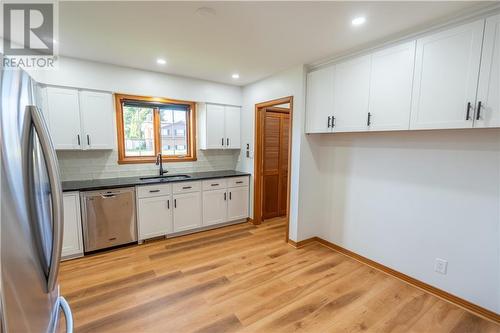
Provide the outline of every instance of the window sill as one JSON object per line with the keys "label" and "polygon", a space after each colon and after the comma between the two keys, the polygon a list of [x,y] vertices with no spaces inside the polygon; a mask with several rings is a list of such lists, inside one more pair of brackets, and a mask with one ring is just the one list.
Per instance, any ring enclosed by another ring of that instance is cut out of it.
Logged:
{"label": "window sill", "polygon": [[[119,160],[118,159],[118,164],[139,164],[156,163],[156,157],[130,157]],[[197,161],[197,157],[182,157],[178,158],[170,157],[164,157],[166,158],[162,158],[162,162],[168,163],[173,162],[190,162]]]}

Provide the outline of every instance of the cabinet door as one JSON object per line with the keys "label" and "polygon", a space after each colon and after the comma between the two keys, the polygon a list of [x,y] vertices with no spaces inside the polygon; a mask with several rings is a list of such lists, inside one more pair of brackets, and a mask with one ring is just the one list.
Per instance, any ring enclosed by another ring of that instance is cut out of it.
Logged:
{"label": "cabinet door", "polygon": [[364,56],[336,65],[334,88],[334,107],[335,125],[333,129],[334,132],[343,132],[364,131],[368,130],[367,123],[369,95],[370,71],[371,56]]}
{"label": "cabinet door", "polygon": [[475,104],[483,34],[484,20],[480,20],[425,37],[417,40],[414,87],[410,129],[470,128],[473,124],[474,102]]}
{"label": "cabinet door", "polygon": [[62,249],[62,257],[66,258],[82,256],[83,254],[82,228],[80,208],[79,192],[71,192],[69,193],[64,193],[63,198],[64,220],[63,240]]}
{"label": "cabinet door", "polygon": [[226,139],[225,134],[225,126],[224,122],[225,118],[225,107],[221,105],[206,104],[206,149],[221,149],[225,147],[225,143]]}
{"label": "cabinet door", "polygon": [[218,189],[220,190],[203,191],[203,225],[211,225],[226,222],[227,214],[227,196],[226,189]]}
{"label": "cabinet door", "polygon": [[85,149],[113,149],[114,128],[113,117],[112,95],[108,93],[85,91],[80,91],[80,111],[82,126],[83,145]]}
{"label": "cabinet door", "polygon": [[332,66],[308,73],[307,78],[306,112],[306,133],[326,133],[331,131],[331,118],[334,113],[333,101],[335,72],[335,67]]}
{"label": "cabinet door", "polygon": [[225,132],[226,140],[225,144],[226,144],[225,148],[232,149],[240,149],[240,107],[225,106]]}
{"label": "cabinet door", "polygon": [[486,23],[484,37],[478,92],[477,101],[477,107],[481,101],[481,107],[476,109],[474,127],[500,127],[500,14],[492,17],[487,18]]}
{"label": "cabinet door", "polygon": [[227,220],[229,221],[246,218],[248,217],[248,211],[249,191],[248,187],[240,187],[236,188],[228,188],[228,216]]}
{"label": "cabinet door", "polygon": [[414,71],[415,45],[417,42],[414,41],[377,52],[372,55],[369,108],[370,118],[370,130],[408,130],[409,126],[411,103],[413,75]]}
{"label": "cabinet door", "polygon": [[165,235],[173,231],[172,216],[172,196],[161,196],[159,197],[142,198],[138,200],[137,212],[138,220],[138,230],[139,240],[142,240],[154,237]]}
{"label": "cabinet door", "polygon": [[47,87],[47,104],[49,113],[50,133],[55,149],[81,149],[82,145],[79,102],[79,95],[77,90],[63,88]]}
{"label": "cabinet door", "polygon": [[177,194],[173,196],[174,202],[174,217],[173,222],[174,228],[174,232],[177,232],[191,229],[199,227],[202,225],[201,216],[202,207],[201,202],[201,192],[191,192],[193,193]]}

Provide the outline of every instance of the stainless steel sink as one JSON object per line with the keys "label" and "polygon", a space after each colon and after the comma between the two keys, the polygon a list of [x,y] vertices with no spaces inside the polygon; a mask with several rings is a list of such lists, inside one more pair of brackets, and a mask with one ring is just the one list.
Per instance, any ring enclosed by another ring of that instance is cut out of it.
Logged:
{"label": "stainless steel sink", "polygon": [[155,176],[141,177],[140,180],[149,181],[159,181],[157,180],[164,181],[172,181],[183,180],[191,178],[191,176],[187,175],[179,174],[181,175],[173,175],[159,176]]}

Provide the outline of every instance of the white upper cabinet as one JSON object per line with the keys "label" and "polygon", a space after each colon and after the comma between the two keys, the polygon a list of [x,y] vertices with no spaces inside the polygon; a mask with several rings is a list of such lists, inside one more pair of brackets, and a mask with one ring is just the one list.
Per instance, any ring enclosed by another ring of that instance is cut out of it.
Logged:
{"label": "white upper cabinet", "polygon": [[241,110],[240,107],[227,106],[215,104],[201,103],[203,104],[199,104],[199,115],[198,119],[199,127],[199,143],[200,149],[240,149],[240,114]]}
{"label": "white upper cabinet", "polygon": [[55,149],[81,149],[82,145],[80,111],[78,90],[73,89],[50,87],[46,87],[48,111],[43,113],[48,115],[49,126],[51,136]]}
{"label": "white upper cabinet", "polygon": [[112,95],[108,93],[85,91],[81,91],[79,96],[80,98],[80,115],[81,119],[83,143],[84,149],[113,149],[114,145],[114,131],[110,128],[110,124],[113,124],[113,108]]}
{"label": "white upper cabinet", "polygon": [[333,100],[334,132],[341,132],[364,131],[368,129],[367,124],[370,81],[371,56],[366,56],[360,57],[335,65],[335,72],[334,91]]}
{"label": "white upper cabinet", "polygon": [[410,129],[470,128],[473,126],[473,121],[479,71],[484,23],[484,19],[434,34],[417,40],[415,72],[415,77]]}
{"label": "white upper cabinet", "polygon": [[487,18],[485,28],[483,49],[482,56],[476,107],[474,121],[474,127],[500,127],[500,15]]}
{"label": "white upper cabinet", "polygon": [[411,105],[415,52],[415,40],[407,43],[402,44],[374,53],[372,57],[370,85],[369,111],[369,126],[370,130],[382,131],[393,130],[408,130],[409,126]]}
{"label": "white upper cabinet", "polygon": [[113,149],[114,143],[114,132],[112,94],[108,93],[85,91],[78,91],[77,89],[53,87],[46,87],[46,109],[43,115],[48,115],[49,131],[55,147],[55,149],[64,150],[99,149]]}
{"label": "white upper cabinet", "polygon": [[225,148],[232,149],[240,149],[240,107],[225,106],[225,120],[224,122],[225,126],[226,144]]}
{"label": "white upper cabinet", "polygon": [[307,111],[306,128],[306,133],[324,133],[331,132],[332,128],[331,124],[333,113],[333,96],[335,68],[334,65],[311,72],[307,74],[307,84],[306,107]]}

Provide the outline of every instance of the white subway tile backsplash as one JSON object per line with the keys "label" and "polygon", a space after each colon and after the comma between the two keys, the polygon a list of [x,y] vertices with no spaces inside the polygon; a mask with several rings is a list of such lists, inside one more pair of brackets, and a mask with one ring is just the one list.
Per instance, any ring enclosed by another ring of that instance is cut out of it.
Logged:
{"label": "white subway tile backsplash", "polygon": [[[62,181],[71,180],[102,179],[106,178],[154,175],[158,172],[158,168],[154,163],[144,164],[125,164],[121,165],[117,163],[118,155],[116,150],[110,151],[58,151],[57,153]],[[164,168],[170,173],[195,172],[222,170],[234,170],[237,164],[240,150],[197,150],[197,161],[193,162],[186,162],[164,163]]]}

